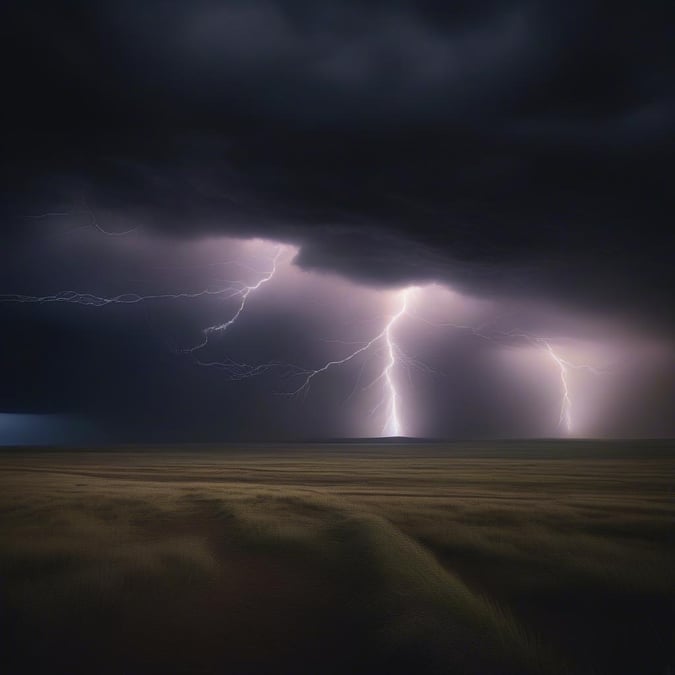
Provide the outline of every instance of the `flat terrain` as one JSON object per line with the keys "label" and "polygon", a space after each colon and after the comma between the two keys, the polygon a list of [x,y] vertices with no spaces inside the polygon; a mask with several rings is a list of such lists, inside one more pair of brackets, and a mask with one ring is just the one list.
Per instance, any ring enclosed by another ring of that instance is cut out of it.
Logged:
{"label": "flat terrain", "polygon": [[668,442],[605,443],[541,441],[467,444],[259,446],[61,452],[16,450],[0,453],[0,671],[4,673],[460,673],[477,674],[556,673],[665,675],[675,673],[675,444]]}

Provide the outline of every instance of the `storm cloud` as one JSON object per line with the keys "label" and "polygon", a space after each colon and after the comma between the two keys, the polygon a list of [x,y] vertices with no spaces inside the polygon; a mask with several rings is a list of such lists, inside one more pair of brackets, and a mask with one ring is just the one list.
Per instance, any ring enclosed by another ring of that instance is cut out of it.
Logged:
{"label": "storm cloud", "polygon": [[675,48],[669,34],[675,19],[673,3],[498,0],[483,2],[230,1],[54,2],[27,0],[3,10],[5,152],[2,164],[2,292],[68,287],[70,272],[46,273],[44,252],[30,258],[46,234],[63,228],[88,228],[94,222],[111,233],[136,228],[147,239],[182,244],[216,236],[282,241],[299,248],[294,264],[314,273],[332,275],[376,290],[439,282],[471,298],[548,305],[580,316],[620,322],[669,342],[673,327],[673,152],[675,136]]}

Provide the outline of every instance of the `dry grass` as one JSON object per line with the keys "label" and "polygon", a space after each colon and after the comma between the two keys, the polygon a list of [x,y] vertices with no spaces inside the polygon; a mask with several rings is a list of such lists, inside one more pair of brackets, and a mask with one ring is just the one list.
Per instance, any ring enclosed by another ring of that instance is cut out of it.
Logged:
{"label": "dry grass", "polygon": [[603,454],[603,446],[582,447],[566,458],[559,447],[535,447],[450,448],[264,448],[218,451],[84,453],[8,453],[0,458],[0,570],[5,672],[193,673],[316,672],[542,673],[553,672],[664,673],[675,664],[672,651],[675,553],[675,454],[668,445],[640,459],[640,448]]}

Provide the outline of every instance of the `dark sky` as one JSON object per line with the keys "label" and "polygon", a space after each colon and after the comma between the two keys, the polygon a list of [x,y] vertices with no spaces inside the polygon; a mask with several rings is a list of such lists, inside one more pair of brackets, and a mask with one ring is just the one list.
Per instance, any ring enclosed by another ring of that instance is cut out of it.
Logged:
{"label": "dark sky", "polygon": [[[380,374],[388,355],[378,342],[369,361],[355,360],[318,378],[307,396],[287,397],[298,383],[289,366],[312,369],[349,354],[350,345],[327,341],[368,342],[397,310],[397,289],[436,283],[436,290],[415,292],[415,307],[427,306],[436,323],[489,324],[490,341],[470,330],[397,322],[397,338],[408,357],[424,362],[408,381],[401,359],[394,370],[406,434],[449,437],[559,435],[559,373],[538,362],[548,337],[563,359],[603,370],[598,374],[569,366],[569,385],[575,419],[574,435],[662,436],[675,434],[673,334],[673,154],[675,150],[675,5],[671,2],[520,1],[440,2],[130,0],[69,2],[23,0],[4,4],[0,18],[4,70],[0,294],[43,297],[71,289],[96,295],[190,293],[236,281],[253,286],[269,268],[275,247],[241,243],[256,237],[286,245],[281,274],[252,294],[235,327],[208,346],[209,356],[275,364],[262,375],[237,382],[221,369],[200,366],[181,350],[199,340],[204,327],[227,321],[237,309],[238,298],[161,299],[97,307],[66,303],[0,303],[0,444],[5,418],[15,440],[18,420],[61,419],[55,439],[82,438],[146,441],[316,437],[377,434],[382,380],[350,397],[360,372]],[[529,338],[506,338],[507,331],[528,333]],[[251,267],[231,267],[234,257]]]}

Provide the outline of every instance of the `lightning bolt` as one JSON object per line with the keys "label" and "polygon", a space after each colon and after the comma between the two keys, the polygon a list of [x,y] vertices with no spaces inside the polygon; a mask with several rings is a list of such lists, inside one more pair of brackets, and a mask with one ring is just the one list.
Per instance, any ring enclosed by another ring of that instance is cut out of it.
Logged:
{"label": "lightning bolt", "polygon": [[561,408],[560,412],[559,425],[564,425],[568,433],[571,433],[573,429],[572,410],[572,403],[570,389],[568,381],[568,369],[579,369],[588,371],[595,375],[599,375],[607,372],[607,369],[601,369],[585,363],[575,363],[563,358],[557,354],[550,342],[544,338],[538,338],[538,340],[544,347],[552,359],[558,367],[561,384]]}
{"label": "lightning bolt", "polygon": [[393,340],[392,332],[395,325],[399,320],[407,311],[408,300],[410,289],[407,289],[402,292],[402,303],[398,312],[392,316],[385,328],[384,337],[386,343],[388,358],[383,374],[388,393],[389,402],[387,419],[383,428],[383,435],[401,436],[401,422],[399,416],[398,403],[399,397],[393,377],[393,371],[397,361],[397,347]]}
{"label": "lightning bolt", "polygon": [[[132,305],[151,301],[166,300],[191,300],[211,296],[218,296],[224,299],[239,298],[239,304],[231,318],[222,323],[207,327],[202,331],[204,338],[200,343],[192,347],[178,349],[174,351],[191,354],[196,365],[221,369],[231,380],[241,380],[263,374],[273,369],[281,370],[289,374],[296,374],[305,370],[293,365],[271,362],[259,364],[249,364],[228,358],[207,361],[198,358],[195,353],[208,344],[211,334],[225,331],[238,320],[245,308],[250,295],[272,279],[278,268],[278,261],[284,250],[284,246],[278,246],[272,261],[272,269],[255,283],[249,285],[236,281],[229,282],[223,287],[214,289],[208,288],[193,292],[148,294],[126,293],[113,296],[102,296],[90,293],[69,290],[50,295],[40,296],[17,294],[0,294],[0,302],[9,303],[32,303],[36,304],[57,303],[67,303],[99,308],[111,305]],[[241,267],[256,271],[250,266],[234,261],[226,261],[206,266],[235,264]],[[44,214],[45,216],[62,214]]]}
{"label": "lightning bolt", "polygon": [[468,331],[476,337],[493,343],[502,344],[515,338],[524,340],[537,347],[544,349],[558,368],[560,383],[560,405],[559,426],[563,426],[569,435],[573,430],[572,406],[572,397],[568,377],[569,369],[579,369],[588,371],[595,375],[603,374],[608,371],[583,363],[576,363],[562,357],[557,353],[552,344],[553,338],[544,337],[516,330],[504,331],[489,329],[490,322],[477,326],[455,323],[438,323],[432,322],[422,317],[416,316],[423,322],[436,327],[449,327]]}
{"label": "lightning bolt", "polygon": [[387,408],[387,415],[382,431],[383,435],[396,436],[402,435],[402,425],[399,412],[399,395],[394,377],[394,370],[403,354],[394,339],[394,328],[399,321],[408,311],[408,301],[413,288],[406,288],[399,292],[400,304],[398,311],[391,316],[382,330],[370,340],[341,359],[329,361],[319,368],[303,372],[304,379],[299,387],[294,390],[290,395],[307,394],[314,378],[326,372],[330,369],[344,365],[377,346],[383,343],[386,356],[385,363],[379,375],[368,385],[364,389],[370,388],[379,381],[384,381],[385,386],[384,399],[373,409],[372,414],[385,404]]}
{"label": "lightning bolt", "polygon": [[553,360],[558,366],[560,374],[562,392],[562,396],[559,425],[565,425],[569,434],[572,430],[572,418],[571,413],[572,405],[567,377],[567,362],[558,356],[548,341],[543,340],[546,349]]}
{"label": "lightning bolt", "polygon": [[543,337],[521,332],[511,331],[507,335],[522,338],[545,350],[558,369],[560,382],[560,405],[559,426],[563,426],[568,434],[572,433],[574,425],[572,415],[573,408],[571,391],[568,377],[569,369],[585,370],[595,375],[606,373],[607,371],[585,363],[576,363],[562,357],[554,348],[552,344],[552,338]]}
{"label": "lightning bolt", "polygon": [[[216,325],[209,326],[202,331],[203,336],[203,340],[196,345],[183,349],[185,353],[193,354],[207,346],[211,335],[215,333],[221,333],[225,331],[236,322],[244,310],[250,295],[272,279],[276,273],[279,259],[283,251],[283,247],[279,246],[273,258],[270,272],[254,284],[245,286],[232,295],[239,295],[240,299],[240,303],[237,309],[231,318],[224,322]],[[203,362],[199,365],[206,365]]]}

